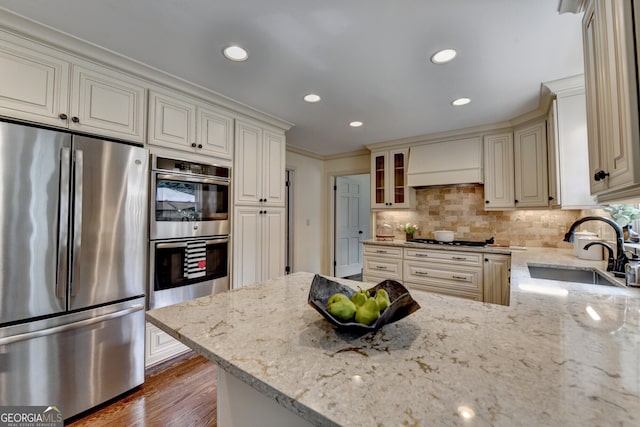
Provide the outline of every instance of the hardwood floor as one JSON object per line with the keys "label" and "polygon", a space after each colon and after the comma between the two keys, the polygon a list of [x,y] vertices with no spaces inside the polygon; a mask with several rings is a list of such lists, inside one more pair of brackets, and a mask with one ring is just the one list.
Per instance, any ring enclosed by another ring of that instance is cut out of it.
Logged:
{"label": "hardwood floor", "polygon": [[121,426],[153,427],[160,426],[174,426],[213,427],[217,426],[216,394],[216,366],[204,358],[193,353],[189,353],[168,366],[160,366],[147,371],[144,384],[128,393],[77,417],[68,420],[65,424],[72,427]]}

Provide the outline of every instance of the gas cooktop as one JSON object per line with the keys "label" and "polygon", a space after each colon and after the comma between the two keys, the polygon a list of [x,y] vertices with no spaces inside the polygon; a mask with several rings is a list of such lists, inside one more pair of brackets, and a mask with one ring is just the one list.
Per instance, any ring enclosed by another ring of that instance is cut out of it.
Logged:
{"label": "gas cooktop", "polygon": [[435,240],[436,239],[419,238],[407,240],[407,242],[412,243],[435,244],[453,246],[468,246],[483,247],[489,244],[494,244],[494,237],[484,241],[475,241],[455,240],[450,242],[446,242]]}

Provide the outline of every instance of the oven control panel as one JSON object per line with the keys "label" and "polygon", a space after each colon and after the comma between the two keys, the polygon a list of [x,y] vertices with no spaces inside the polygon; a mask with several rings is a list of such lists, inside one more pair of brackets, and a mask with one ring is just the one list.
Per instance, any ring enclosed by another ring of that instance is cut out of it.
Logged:
{"label": "oven control panel", "polygon": [[154,170],[170,172],[177,172],[185,174],[190,174],[208,176],[213,177],[230,179],[230,168],[213,165],[188,161],[184,160],[172,159],[158,156],[154,156],[153,168]]}

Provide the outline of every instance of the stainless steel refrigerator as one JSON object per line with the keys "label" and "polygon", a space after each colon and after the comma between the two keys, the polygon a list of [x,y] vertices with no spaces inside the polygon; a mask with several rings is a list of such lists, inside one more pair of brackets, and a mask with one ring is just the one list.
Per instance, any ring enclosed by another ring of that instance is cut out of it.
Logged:
{"label": "stainless steel refrigerator", "polygon": [[144,381],[144,295],[145,289],[149,151],[137,146],[0,121],[0,405],[56,405],[68,418],[131,389]]}

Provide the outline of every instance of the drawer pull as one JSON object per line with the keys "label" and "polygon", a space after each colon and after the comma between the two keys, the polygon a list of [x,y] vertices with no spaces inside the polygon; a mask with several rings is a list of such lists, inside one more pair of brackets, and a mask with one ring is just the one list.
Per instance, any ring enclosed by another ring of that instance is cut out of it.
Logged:
{"label": "drawer pull", "polygon": [[460,276],[452,275],[452,278],[458,280],[462,280],[467,281],[467,278],[462,276]]}
{"label": "drawer pull", "polygon": [[430,256],[427,254],[417,253],[413,256],[418,257],[426,257]]}
{"label": "drawer pull", "polygon": [[428,276],[428,274],[429,273],[420,271],[416,271],[413,273],[417,275]]}
{"label": "drawer pull", "polygon": [[384,266],[375,266],[375,269],[382,270],[387,270],[388,267]]}
{"label": "drawer pull", "polygon": [[376,253],[379,253],[384,254],[389,253],[385,250],[376,250]]}
{"label": "drawer pull", "polygon": [[459,257],[453,256],[452,259],[454,260],[467,261],[467,258],[465,257]]}

